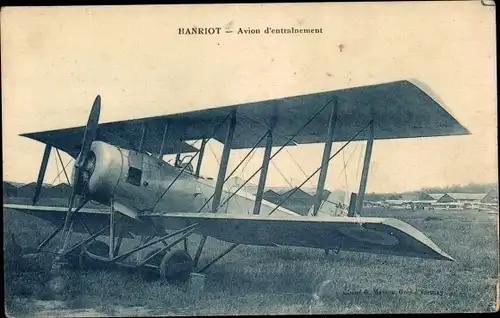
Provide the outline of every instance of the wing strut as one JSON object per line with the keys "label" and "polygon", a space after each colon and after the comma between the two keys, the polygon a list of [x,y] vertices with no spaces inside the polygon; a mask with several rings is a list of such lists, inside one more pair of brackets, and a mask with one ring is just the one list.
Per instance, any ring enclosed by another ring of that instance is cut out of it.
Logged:
{"label": "wing strut", "polygon": [[203,138],[201,143],[197,165],[195,173],[195,176],[198,177],[200,176],[201,167],[204,155],[205,147],[206,147],[207,139],[205,138]]}
{"label": "wing strut", "polygon": [[362,210],[368,174],[370,164],[373,145],[374,137],[374,123],[371,119],[369,126],[369,131],[366,148],[360,184],[356,206],[356,212],[360,215]]}
{"label": "wing strut", "polygon": [[113,259],[115,248],[114,250],[115,235],[114,237],[115,229],[115,217],[114,202],[114,198],[111,198],[110,203],[110,207],[109,212],[110,216],[109,223],[110,226],[109,231],[109,251],[108,249],[109,255],[109,259]]}
{"label": "wing strut", "polygon": [[140,153],[144,152],[143,151],[147,136],[147,126],[145,122],[143,122],[142,125],[142,129],[140,141],[138,151]]}
{"label": "wing strut", "polygon": [[[318,168],[307,178],[297,187],[291,191],[290,190],[288,195],[282,200],[280,202],[268,215],[270,215],[275,212],[278,208],[282,206],[282,204],[286,201],[299,189],[315,175],[322,167],[321,165],[319,168]],[[360,129],[355,135],[350,138],[348,142],[343,145],[340,149],[330,156],[326,162],[327,165],[338,153],[339,153],[349,144],[371,124],[371,121],[370,124]]]}
{"label": "wing strut", "polygon": [[174,163],[176,167],[177,166],[180,164],[181,159],[180,159],[182,152],[182,147],[183,141],[181,138],[179,141],[179,146],[175,159]]}
{"label": "wing strut", "polygon": [[212,203],[212,212],[215,213],[218,209],[221,198],[223,186],[227,169],[230,152],[236,123],[236,112],[232,110],[230,122],[226,136],[222,153],[220,165],[217,179],[215,188],[214,197]]}
{"label": "wing strut", "polygon": [[349,217],[353,217],[355,213],[355,209],[357,198],[357,194],[355,193],[351,193],[350,199],[347,216]]}
{"label": "wing strut", "polygon": [[[254,146],[245,156],[233,170],[229,175],[225,177],[223,183],[227,182],[231,177],[245,161],[255,150],[262,141],[267,137],[268,133],[267,131],[255,144]],[[205,201],[205,203],[198,209],[198,213],[200,213],[203,209],[214,196],[215,192]],[[215,210],[217,210],[227,202],[229,202],[227,198],[223,203],[219,205],[219,207]],[[234,192],[233,193],[233,194],[240,190],[240,188]]]}
{"label": "wing strut", "polygon": [[337,122],[338,114],[338,109],[337,105],[339,100],[336,97],[334,102],[333,102],[330,116],[328,126],[328,130],[327,137],[325,142],[320,173],[319,177],[315,196],[315,200],[313,210],[313,215],[317,215],[318,211],[320,207],[323,195],[325,183],[328,171],[329,162],[329,158],[331,154],[332,142],[333,144],[335,130]]}
{"label": "wing strut", "polygon": [[159,153],[158,155],[158,159],[162,159],[164,154],[165,143],[168,138],[169,134],[169,129],[170,127],[168,121],[167,122],[164,127],[164,131],[163,133],[162,140]]}
{"label": "wing strut", "polygon": [[[309,119],[305,124],[301,126],[295,134],[289,138],[288,138],[287,142],[283,145],[276,151],[274,153],[269,159],[269,161],[270,161],[282,151],[287,146],[293,141],[296,136],[318,116],[333,100],[333,98],[327,102],[324,106]],[[237,190],[232,193],[228,198],[226,198],[222,205],[226,203],[239,191],[262,169],[262,166],[256,170],[244,183],[239,186]],[[202,210],[200,209],[199,213]]]}
{"label": "wing strut", "polygon": [[262,169],[260,174],[258,186],[253,212],[254,215],[258,215],[260,212],[261,204],[263,196],[264,189],[266,181],[268,170],[271,154],[273,139],[273,130],[276,120],[275,116],[271,123],[271,127],[268,132],[267,136],[266,145],[264,153],[262,165]]}
{"label": "wing strut", "polygon": [[[188,166],[194,159],[196,157],[200,154],[201,149],[198,149],[195,154],[196,155],[192,156],[188,163],[181,169],[177,175],[171,182],[169,185],[157,200],[153,206],[149,210],[153,211],[156,206],[177,180]],[[215,135],[231,115],[231,111],[221,122],[215,129],[212,134],[207,140],[207,142],[215,136]],[[207,205],[208,201],[204,203]]]}
{"label": "wing strut", "polygon": [[60,165],[61,163],[62,170],[64,173],[66,180],[67,181],[69,186],[71,186],[71,183],[68,175],[66,169],[67,163],[65,166],[62,160],[62,158],[60,154],[59,149],[56,148],[56,152],[59,159]]}
{"label": "wing strut", "polygon": [[37,180],[35,191],[33,198],[33,205],[35,205],[39,199],[43,182],[49,159],[52,146],[48,144],[46,144],[41,164]]}

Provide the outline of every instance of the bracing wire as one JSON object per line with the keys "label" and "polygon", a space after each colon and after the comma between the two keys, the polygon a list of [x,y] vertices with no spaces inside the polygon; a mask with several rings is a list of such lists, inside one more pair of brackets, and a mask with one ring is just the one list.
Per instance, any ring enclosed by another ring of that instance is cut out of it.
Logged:
{"label": "bracing wire", "polygon": [[357,167],[356,180],[358,180],[359,172],[362,158],[363,150],[365,147],[366,146],[362,145],[360,151],[358,163]]}
{"label": "bracing wire", "polygon": [[293,188],[293,185],[286,177],[277,166],[274,161],[271,161],[271,162],[275,168],[284,180],[290,187],[291,188]]}
{"label": "bracing wire", "polygon": [[[344,172],[345,171],[347,170],[347,166],[352,158],[353,156],[353,155],[357,149],[357,146],[351,153],[346,163],[345,160],[345,156],[344,159],[344,166],[342,170],[339,174],[339,175],[336,180],[340,179],[340,178]],[[346,176],[347,178],[347,175]]]}
{"label": "bracing wire", "polygon": [[[255,154],[255,151],[264,138],[268,136],[270,132],[268,131],[260,138],[254,146],[244,157],[239,163],[232,171],[224,180],[224,183],[228,181],[231,177],[238,169],[251,155]],[[236,202],[240,211],[242,208],[237,199]]]}
{"label": "bracing wire", "polygon": [[[356,176],[356,180],[358,180],[359,172],[362,159],[363,149],[367,148],[363,144],[360,150],[360,153],[358,163]],[[361,220],[360,222],[359,216],[356,212],[355,215],[357,221],[361,226]]]}
{"label": "bracing wire", "polygon": [[62,167],[62,172],[64,172],[65,177],[68,183],[68,185],[71,185],[71,183],[67,174],[66,170],[66,166],[64,166],[62,158],[60,154],[59,149],[56,148],[56,153],[59,160],[59,162],[63,168]]}
{"label": "bracing wire", "polygon": [[243,166],[242,169],[242,178],[245,179],[244,174],[244,172],[248,164],[249,164],[256,152],[253,152],[249,158]]}
{"label": "bracing wire", "polygon": [[[54,159],[56,166],[57,177],[55,178],[57,178],[59,183],[61,183],[60,173],[58,161],[56,157],[54,157]],[[53,185],[52,183],[51,185]],[[55,180],[54,181],[55,183]]]}
{"label": "bracing wire", "polygon": [[[343,162],[344,166],[343,169],[345,180],[345,193],[347,193],[348,187],[347,169],[347,164],[345,158],[345,151],[342,152]],[[344,201],[345,203],[345,199],[344,197]],[[354,154],[354,151],[353,152]]]}
{"label": "bracing wire", "polygon": [[218,164],[219,166],[220,164],[220,162],[217,157],[213,149],[210,144],[210,143],[207,142],[208,147],[210,151],[214,157]]}
{"label": "bracing wire", "polygon": [[255,150],[262,141],[264,138],[268,136],[269,132],[266,132],[259,140],[254,146],[244,157],[233,170],[224,180],[224,182],[228,181],[229,179],[245,161],[246,160],[247,160],[250,155],[255,152]]}
{"label": "bracing wire", "polygon": [[[266,132],[253,147],[245,156],[239,163],[235,169],[233,169],[229,176],[224,179],[223,183],[227,182],[229,179],[236,171],[242,164],[251,154],[255,153],[255,150],[262,140],[267,136],[268,136],[269,132]],[[205,202],[200,209],[199,207],[198,214],[202,210],[215,195],[215,191],[210,197],[209,199],[205,201]],[[246,180],[242,186],[238,188],[235,192],[231,194],[229,198],[233,198],[231,197],[244,186],[253,176],[250,179]],[[223,203],[227,202],[227,200]],[[222,206],[223,204],[219,205]]]}
{"label": "bracing wire", "polygon": [[55,181],[60,175],[69,164],[72,160],[71,158],[64,166],[64,168],[60,171],[59,172],[56,176],[51,183],[52,185]]}
{"label": "bracing wire", "polygon": [[345,150],[342,151],[343,161],[344,166],[343,167],[342,171],[339,174],[336,180],[337,181],[339,180],[342,175],[343,174],[344,174],[345,180],[344,202],[342,203],[345,203],[347,199],[348,195],[348,192],[351,192],[349,188],[348,182],[347,171],[347,167],[353,157],[354,154],[358,148],[357,145],[352,151],[347,160],[347,163],[345,160]]}
{"label": "bracing wire", "polygon": [[200,152],[200,150],[199,150],[194,154],[196,155],[192,156],[188,163],[179,171],[177,175],[173,180],[162,194],[157,200],[151,210],[155,210],[154,209],[159,202],[173,185],[182,174],[185,170],[191,163],[196,157]]}
{"label": "bracing wire", "polygon": [[[202,149],[198,149],[195,154],[196,155],[193,155],[189,161],[179,172],[162,194],[157,200],[151,209],[152,211],[164,196],[170,189],[175,182],[182,174],[185,170],[191,163],[199,154],[201,150]],[[215,129],[212,134],[208,139],[209,140],[213,138],[217,132],[231,115],[235,113],[234,112],[230,112],[219,124]]]}
{"label": "bracing wire", "polygon": [[[275,152],[269,159],[270,160],[271,160],[282,150],[293,141],[294,138],[302,132],[302,130],[314,120],[328,105],[336,99],[332,98],[302,126],[299,129],[291,138],[288,138],[288,141]],[[254,172],[235,192],[226,199],[223,203],[218,206],[222,206],[228,201],[240,190],[260,171],[262,170],[262,166]],[[208,202],[208,200],[205,204],[205,206]],[[198,212],[202,211],[200,209]]]}
{"label": "bracing wire", "polygon": [[304,176],[305,177],[307,177],[307,174],[306,173],[299,164],[294,158],[291,154],[288,149],[285,148],[286,151],[296,166],[297,166]]}
{"label": "bracing wire", "polygon": [[195,140],[190,144],[188,144],[189,146],[194,147],[194,146],[198,141],[199,140]]}
{"label": "bracing wire", "polygon": [[[275,211],[287,200],[299,189],[311,178],[324,167],[321,164],[320,167],[313,172],[305,181],[301,183],[298,187],[291,191],[292,192],[276,206],[268,215],[270,215]],[[331,156],[329,157],[327,163],[326,161],[325,165],[329,164],[330,160],[334,158],[339,153],[362,132],[372,124],[371,120],[370,123],[366,126],[361,129],[345,144],[337,151]]]}

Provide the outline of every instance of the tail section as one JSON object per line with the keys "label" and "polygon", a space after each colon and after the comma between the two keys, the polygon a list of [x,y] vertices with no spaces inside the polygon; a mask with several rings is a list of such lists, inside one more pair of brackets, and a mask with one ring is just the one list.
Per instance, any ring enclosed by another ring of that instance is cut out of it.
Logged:
{"label": "tail section", "polygon": [[[354,216],[356,201],[357,197],[356,193],[351,193],[349,205],[346,204],[346,193],[338,192],[338,191],[333,193],[328,190],[324,190],[320,206],[317,215],[330,216]],[[308,215],[313,215],[314,207],[312,202],[309,208]]]}

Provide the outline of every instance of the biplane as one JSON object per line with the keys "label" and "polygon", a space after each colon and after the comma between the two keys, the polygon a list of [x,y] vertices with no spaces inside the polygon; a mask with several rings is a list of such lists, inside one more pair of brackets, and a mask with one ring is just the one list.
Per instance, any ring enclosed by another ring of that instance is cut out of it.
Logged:
{"label": "biplane", "polygon": [[[83,267],[90,262],[151,269],[167,282],[186,282],[192,273],[204,271],[239,245],[274,246],[289,246],[395,255],[454,261],[451,257],[421,232],[403,221],[391,218],[363,217],[363,203],[374,140],[470,134],[441,104],[428,87],[417,81],[404,80],[372,85],[166,115],[162,116],[104,123],[99,123],[101,96],[95,97],[86,126],[22,134],[45,145],[32,205],[4,204],[4,208],[14,209],[48,221],[57,226],[56,230],[39,244],[37,250],[42,251],[60,232],[60,241],[53,267],[58,270],[61,264],[76,264]],[[309,215],[300,215],[278,204],[263,200],[269,163],[283,149],[312,143],[324,143],[321,165],[308,179],[319,173],[314,204]],[[336,217],[319,213],[330,161],[350,142],[366,140],[366,147],[358,193],[352,195],[348,215]],[[67,208],[37,205],[51,149],[65,152],[75,159],[72,176],[65,173],[72,190]],[[249,149],[249,154],[258,148],[264,148],[262,164],[248,180],[260,173],[257,192],[251,195],[240,187],[235,190],[226,188],[228,162],[232,149]],[[200,175],[206,144],[211,138],[221,142],[223,146],[217,178],[208,178]],[[231,243],[227,250],[203,266],[198,266],[207,237]],[[193,256],[187,251],[186,242],[193,233],[202,237]],[[130,262],[131,256],[157,243],[164,245],[144,257]],[[122,250],[122,238],[137,238],[136,248]],[[68,238],[73,232],[81,233],[83,238],[71,246]],[[344,146],[333,153],[332,142],[344,142]],[[164,155],[177,155],[173,163],[163,160]],[[88,202],[98,202],[104,208],[88,208]],[[202,141],[198,149],[187,141]]]}

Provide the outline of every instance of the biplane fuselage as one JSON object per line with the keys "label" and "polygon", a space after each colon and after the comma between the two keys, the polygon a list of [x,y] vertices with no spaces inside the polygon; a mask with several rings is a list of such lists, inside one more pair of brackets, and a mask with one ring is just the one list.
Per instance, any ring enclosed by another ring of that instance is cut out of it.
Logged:
{"label": "biplane fuselage", "polygon": [[[133,150],[125,149],[100,141],[94,141],[91,148],[92,165],[86,170],[90,175],[88,183],[88,192],[89,198],[107,205],[112,197],[118,211],[132,217],[143,214],[154,213],[185,212],[212,212],[212,207],[211,201],[207,204],[215,190],[215,183],[213,179],[195,175],[191,169],[183,169],[179,166],[173,165],[159,158]],[[255,198],[252,194],[239,190],[226,204],[225,201],[237,188],[226,187],[222,193],[221,201],[222,205],[217,209],[217,213],[251,214],[255,203]],[[267,201],[262,201],[260,212],[265,215],[277,206]],[[273,214],[278,215],[282,214],[299,215],[280,206]]]}

